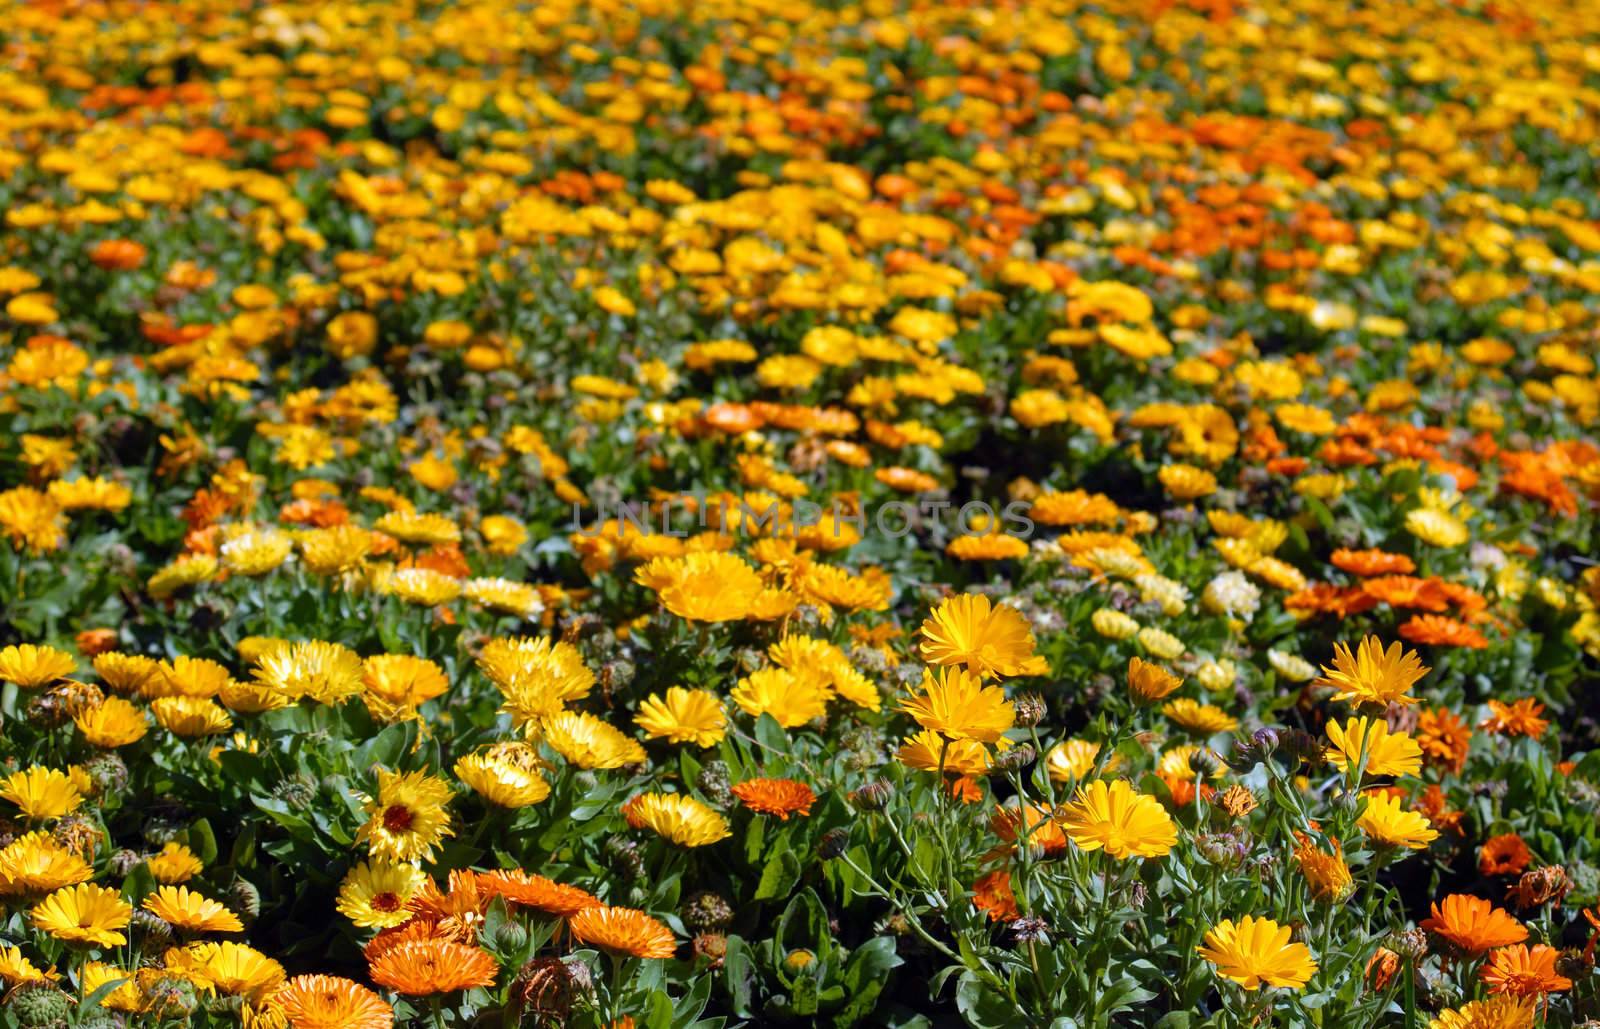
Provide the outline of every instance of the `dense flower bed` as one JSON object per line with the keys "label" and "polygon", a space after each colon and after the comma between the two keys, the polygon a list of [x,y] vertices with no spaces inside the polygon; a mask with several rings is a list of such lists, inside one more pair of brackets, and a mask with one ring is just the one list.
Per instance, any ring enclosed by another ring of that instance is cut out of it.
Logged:
{"label": "dense flower bed", "polygon": [[1600,7],[1586,0],[1019,0],[299,2],[0,0],[0,1026],[688,1026],[781,1025],[1524,1027],[1600,1020],[1600,567],[1600,376]]}

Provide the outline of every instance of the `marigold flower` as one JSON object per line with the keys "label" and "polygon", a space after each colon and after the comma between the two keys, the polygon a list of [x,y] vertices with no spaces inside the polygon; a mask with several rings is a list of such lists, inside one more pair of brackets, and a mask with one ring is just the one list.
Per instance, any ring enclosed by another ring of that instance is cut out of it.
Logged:
{"label": "marigold flower", "polygon": [[786,821],[791,814],[809,815],[817,796],[807,784],[788,779],[753,778],[732,786],[731,791],[746,807],[761,813],[775,815]]}
{"label": "marigold flower", "polygon": [[622,907],[600,905],[584,908],[568,918],[568,927],[575,938],[613,954],[637,958],[671,958],[677,946],[670,929],[643,911]]}
{"label": "marigold flower", "polygon": [[1452,894],[1432,905],[1430,917],[1419,923],[1420,927],[1443,940],[1466,956],[1477,957],[1492,949],[1524,941],[1528,935],[1528,929],[1504,910],[1494,907],[1488,900],[1468,895]]}
{"label": "marigold flower", "polygon": [[1108,784],[1103,780],[1097,780],[1079,788],[1074,799],[1058,817],[1068,837],[1081,849],[1088,851],[1104,849],[1108,855],[1116,859],[1161,857],[1169,852],[1177,840],[1176,826],[1155,798],[1136,793],[1126,781],[1118,779]]}
{"label": "marigold flower", "polygon": [[1196,948],[1198,953],[1217,968],[1218,974],[1252,991],[1264,985],[1300,989],[1318,969],[1305,943],[1290,943],[1291,929],[1271,920],[1245,916],[1237,922],[1225,919],[1206,933],[1205,942]]}

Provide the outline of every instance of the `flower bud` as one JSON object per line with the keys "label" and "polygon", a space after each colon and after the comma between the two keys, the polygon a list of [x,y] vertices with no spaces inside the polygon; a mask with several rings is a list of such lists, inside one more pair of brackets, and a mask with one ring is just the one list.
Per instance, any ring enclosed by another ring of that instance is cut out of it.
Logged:
{"label": "flower bud", "polygon": [[845,828],[836,827],[823,834],[817,846],[817,856],[824,861],[834,859],[844,854],[848,846],[849,834]]}

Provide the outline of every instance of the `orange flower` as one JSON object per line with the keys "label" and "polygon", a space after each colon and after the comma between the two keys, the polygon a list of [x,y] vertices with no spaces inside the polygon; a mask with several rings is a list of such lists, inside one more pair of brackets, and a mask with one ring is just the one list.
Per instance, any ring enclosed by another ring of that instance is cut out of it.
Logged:
{"label": "orange flower", "polygon": [[1416,738],[1427,762],[1444,767],[1458,774],[1465,768],[1472,734],[1472,730],[1462,718],[1447,708],[1441,707],[1420,712]]}
{"label": "orange flower", "polygon": [[392,1008],[374,992],[348,979],[322,975],[301,975],[287,981],[271,998],[271,1006],[281,1012],[295,1029],[392,1029],[394,1018]]}
{"label": "orange flower", "polygon": [[1522,838],[1517,833],[1507,833],[1490,838],[1480,847],[1479,864],[1480,873],[1485,876],[1518,874],[1532,861],[1532,855]]}
{"label": "orange flower", "polygon": [[730,791],[747,807],[761,813],[775,815],[785,821],[792,814],[809,815],[816,796],[813,790],[806,784],[790,779],[754,778],[733,786]]}
{"label": "orange flower", "polygon": [[1573,981],[1557,972],[1555,962],[1560,953],[1557,949],[1543,944],[1536,944],[1530,948],[1524,943],[1495,950],[1481,970],[1480,976],[1492,994],[1508,994],[1521,998],[1533,997],[1569,989]]}
{"label": "orange flower", "polygon": [[1421,579],[1404,575],[1389,575],[1384,577],[1368,579],[1360,585],[1362,589],[1375,598],[1396,608],[1413,608],[1434,612],[1442,612],[1448,609],[1449,601],[1439,579]]}
{"label": "orange flower", "polygon": [[1004,869],[996,869],[979,878],[973,885],[973,903],[976,908],[985,912],[992,921],[1009,922],[1019,917],[1019,910],[1011,887],[1009,872]]}
{"label": "orange flower", "polygon": [[1415,809],[1426,817],[1433,826],[1440,831],[1451,831],[1461,835],[1460,825],[1464,817],[1464,813],[1450,808],[1443,790],[1438,784],[1430,784],[1418,799]]}
{"label": "orange flower", "polygon": [[1183,680],[1160,666],[1137,657],[1130,657],[1127,674],[1128,686],[1136,701],[1142,704],[1152,704],[1172,693],[1182,685]]}
{"label": "orange flower", "polygon": [[630,908],[601,905],[584,909],[571,917],[567,923],[575,938],[613,954],[642,958],[671,958],[676,947],[671,929],[645,912]]}
{"label": "orange flower", "polygon": [[479,873],[478,878],[479,889],[489,894],[503,896],[508,902],[561,917],[569,917],[585,909],[603,905],[599,898],[579,888],[520,870]]}
{"label": "orange flower", "polygon": [[1480,723],[1480,727],[1498,735],[1515,736],[1526,736],[1538,739],[1549,725],[1549,721],[1538,716],[1544,711],[1544,705],[1531,698],[1522,698],[1509,705],[1497,700],[1487,701],[1492,714]]}
{"label": "orange flower", "polygon": [[1356,550],[1341,548],[1334,551],[1330,557],[1330,563],[1341,570],[1360,576],[1393,575],[1407,575],[1415,571],[1415,565],[1410,558],[1402,554],[1389,553],[1380,549]]}
{"label": "orange flower", "polygon": [[1485,649],[1488,645],[1488,640],[1482,633],[1470,626],[1451,618],[1429,614],[1414,616],[1398,627],[1398,634],[1410,643],[1444,646],[1454,646],[1472,649]]}
{"label": "orange flower", "polygon": [[1422,921],[1419,927],[1432,933],[1465,955],[1476,957],[1494,948],[1520,942],[1527,938],[1528,930],[1506,911],[1495,907],[1488,900],[1468,895],[1453,894],[1432,905],[1432,917]]}
{"label": "orange flower", "polygon": [[1341,587],[1326,583],[1317,583],[1288,596],[1284,602],[1286,610],[1328,614],[1341,619],[1370,610],[1378,605],[1379,599],[1367,592],[1360,586]]}
{"label": "orange flower", "polygon": [[493,957],[479,947],[445,940],[410,940],[391,948],[372,963],[370,972],[373,982],[407,995],[423,996],[491,985],[498,974],[499,966]]}
{"label": "orange flower", "polygon": [[108,271],[124,271],[136,269],[143,263],[146,255],[146,248],[138,242],[124,239],[110,239],[100,241],[90,251],[90,259],[96,266]]}

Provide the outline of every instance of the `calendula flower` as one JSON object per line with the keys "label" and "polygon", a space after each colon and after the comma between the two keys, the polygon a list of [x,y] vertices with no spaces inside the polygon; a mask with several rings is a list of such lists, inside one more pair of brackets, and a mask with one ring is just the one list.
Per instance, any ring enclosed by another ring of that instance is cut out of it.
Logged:
{"label": "calendula flower", "polygon": [[105,948],[124,945],[127,941],[122,931],[131,919],[132,907],[122,899],[118,892],[92,883],[83,883],[55,891],[33,909],[30,916],[33,925],[55,938],[69,943],[89,945]]}
{"label": "calendula flower", "polygon": [[1127,679],[1130,692],[1138,703],[1145,705],[1153,704],[1169,695],[1182,685],[1183,680],[1160,666],[1133,656],[1129,661]]}
{"label": "calendula flower", "polygon": [[232,728],[233,722],[228,712],[213,701],[203,697],[169,696],[156,699],[151,704],[151,709],[162,726],[176,735],[188,738],[194,738],[222,733]]}
{"label": "calendula flower", "polygon": [[1107,854],[1116,859],[1161,857],[1169,852],[1177,840],[1176,826],[1158,801],[1151,797],[1136,793],[1126,781],[1118,779],[1108,784],[1103,780],[1096,780],[1080,788],[1060,819],[1067,835],[1079,848],[1088,851],[1104,849]]}
{"label": "calendula flower", "polygon": [[1301,989],[1318,969],[1306,944],[1290,942],[1291,929],[1268,919],[1245,916],[1236,923],[1230,919],[1223,920],[1206,933],[1204,944],[1196,948],[1197,953],[1217,967],[1217,973],[1251,991],[1267,986]]}
{"label": "calendula flower", "polygon": [[586,908],[603,904],[598,898],[579,888],[520,870],[501,870],[478,874],[479,889],[485,893],[504,897],[508,902],[559,917],[568,917]]}
{"label": "calendula flower", "polygon": [[1419,926],[1447,944],[1460,954],[1471,957],[1480,956],[1492,949],[1522,942],[1528,937],[1528,929],[1508,913],[1484,899],[1469,895],[1452,894],[1432,904],[1430,917],[1420,922]]}
{"label": "calendula flower", "polygon": [[370,974],[374,983],[411,996],[426,996],[491,985],[498,975],[499,965],[491,955],[479,947],[445,940],[432,939],[401,943],[388,950],[372,962]]}
{"label": "calendula flower", "polygon": [[161,886],[144,900],[143,907],[176,928],[191,932],[240,932],[244,929],[238,917],[219,902],[181,886]]}
{"label": "calendula flower", "polygon": [[1034,638],[1021,614],[1007,605],[992,605],[988,597],[981,594],[954,596],[938,606],[922,624],[920,650],[924,660],[939,666],[964,665],[968,672],[983,679],[1041,673],[1046,670],[1041,659],[1034,654]]}
{"label": "calendula flower", "polygon": [[1572,979],[1557,973],[1556,962],[1562,952],[1543,943],[1529,947],[1523,943],[1494,949],[1479,974],[1491,994],[1503,994],[1521,998],[1540,997],[1552,992],[1563,991],[1572,988]]}
{"label": "calendula flower", "polygon": [[576,939],[613,954],[637,958],[669,958],[673,956],[676,946],[671,930],[665,925],[644,912],[628,908],[599,905],[586,908],[572,915],[568,921],[568,927]]}
{"label": "calendula flower", "polygon": [[12,773],[0,781],[0,797],[17,807],[24,818],[31,822],[44,821],[61,817],[78,809],[84,798],[78,783],[68,773],[38,765],[34,765],[24,770]]}
{"label": "calendula flower", "polygon": [[393,1011],[389,1004],[372,991],[348,979],[322,975],[302,975],[290,979],[272,995],[269,1008],[281,1013],[294,1029],[392,1029],[394,1021]]}
{"label": "calendula flower", "polygon": [[147,860],[147,865],[152,874],[159,883],[174,885],[186,882],[203,870],[203,863],[189,848],[175,841],[169,841],[159,853]]}
{"label": "calendula flower", "polygon": [[215,942],[206,941],[191,945],[184,953],[184,964],[193,969],[222,995],[243,997],[250,1001],[259,1001],[271,995],[285,979],[285,970],[280,963],[249,946],[231,941]]}
{"label": "calendula flower", "polygon": [[340,886],[335,908],[358,927],[383,929],[403,924],[413,916],[407,907],[427,880],[426,875],[414,864],[377,860],[356,864],[345,876]]}
{"label": "calendula flower", "polygon": [[664,694],[652,694],[640,703],[634,722],[651,738],[665,739],[674,744],[689,743],[704,748],[720,744],[726,733],[726,716],[715,694],[705,690],[692,690],[679,686],[668,687]]}
{"label": "calendula flower", "polygon": [[1384,794],[1368,797],[1366,809],[1356,823],[1374,842],[1412,849],[1422,849],[1439,836],[1429,824],[1428,819],[1421,814],[1401,809],[1399,798]]}
{"label": "calendula flower", "polygon": [[0,650],[0,680],[12,682],[25,689],[37,688],[71,675],[76,667],[76,661],[71,655],[51,647],[29,644],[9,645]]}
{"label": "calendula flower", "polygon": [[466,756],[457,761],[454,767],[455,774],[476,792],[498,806],[508,808],[521,808],[543,801],[551,793],[549,784],[536,768],[528,767],[491,752],[485,752]]}
{"label": "calendula flower", "polygon": [[644,764],[647,756],[640,744],[598,717],[587,713],[565,711],[545,719],[539,723],[542,740],[570,763],[584,769],[605,769]]}
{"label": "calendula flower", "polygon": [[73,722],[88,743],[96,747],[111,749],[128,745],[141,739],[148,733],[149,725],[141,708],[122,698],[113,696],[96,705],[78,710],[73,715]]}
{"label": "calendula flower", "polygon": [[1351,717],[1342,724],[1330,721],[1326,731],[1333,745],[1325,751],[1326,760],[1341,771],[1363,766],[1366,774],[1377,776],[1402,776],[1419,774],[1423,754],[1417,742],[1404,732],[1391,732],[1386,722],[1360,717]]}
{"label": "calendula flower", "polygon": [[1400,643],[1393,643],[1386,651],[1377,637],[1369,636],[1362,640],[1354,654],[1346,643],[1335,644],[1333,668],[1323,667],[1323,676],[1315,684],[1336,688],[1334,699],[1348,701],[1358,705],[1364,704],[1385,705],[1390,704],[1409,705],[1417,702],[1416,698],[1409,695],[1409,689],[1430,670],[1422,665],[1416,653],[1405,651]]}
{"label": "calendula flower", "polygon": [[357,840],[367,841],[371,857],[397,862],[426,861],[432,859],[434,849],[444,837],[453,835],[446,807],[453,793],[446,780],[420,772],[402,773],[379,768],[377,772],[377,797],[364,799],[364,807],[370,818],[357,833]]}
{"label": "calendula flower", "polygon": [[786,821],[791,814],[809,815],[816,796],[813,790],[806,784],[790,779],[753,778],[732,786],[731,791],[746,807],[761,813],[774,815]]}
{"label": "calendula flower", "polygon": [[11,896],[45,893],[88,880],[93,876],[93,869],[79,854],[42,832],[35,831],[20,836],[0,850],[0,895]]}
{"label": "calendula flower", "polygon": [[904,702],[900,707],[923,727],[949,740],[973,740],[994,744],[1015,722],[1015,710],[999,687],[983,685],[980,679],[961,668],[942,668],[937,676],[929,669],[924,669],[920,693]]}
{"label": "calendula flower", "polygon": [[674,843],[687,847],[698,847],[714,843],[732,834],[725,817],[687,794],[653,792],[636,795],[622,806],[622,813],[632,828],[647,828]]}
{"label": "calendula flower", "polygon": [[1231,732],[1238,727],[1239,721],[1220,708],[1210,704],[1203,704],[1188,698],[1178,698],[1165,704],[1161,709],[1162,713],[1183,729],[1199,735],[1210,735],[1221,732]]}
{"label": "calendula flower", "polygon": [[1537,1013],[1535,999],[1503,995],[1470,1002],[1458,1008],[1442,1010],[1429,1024],[1429,1029],[1534,1029]]}
{"label": "calendula flower", "polygon": [[1341,849],[1336,843],[1331,853],[1320,849],[1307,839],[1295,849],[1294,854],[1297,863],[1310,888],[1313,897],[1335,903],[1343,900],[1353,889],[1352,877],[1348,866],[1343,858]]}
{"label": "calendula flower", "polygon": [[730,698],[745,712],[754,717],[769,714],[784,728],[792,728],[807,724],[825,714],[828,695],[826,686],[815,677],[797,675],[783,668],[762,668],[741,679],[730,693]]}
{"label": "calendula flower", "polygon": [[1532,861],[1533,856],[1521,836],[1515,833],[1505,833],[1486,840],[1479,851],[1479,870],[1483,876],[1504,875],[1518,875]]}

